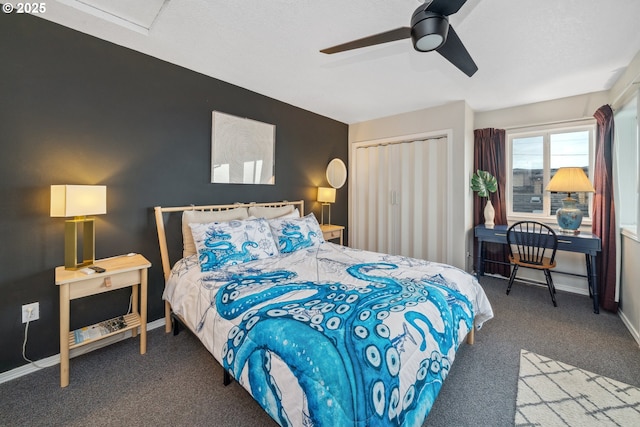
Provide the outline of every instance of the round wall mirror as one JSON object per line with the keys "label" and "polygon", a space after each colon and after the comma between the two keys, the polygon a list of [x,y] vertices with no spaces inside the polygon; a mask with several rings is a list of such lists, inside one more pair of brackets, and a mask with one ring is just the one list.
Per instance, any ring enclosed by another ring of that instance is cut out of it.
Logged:
{"label": "round wall mirror", "polygon": [[340,158],[335,158],[330,161],[327,167],[326,174],[327,180],[330,185],[334,188],[339,189],[345,184],[347,176],[347,169],[345,164]]}

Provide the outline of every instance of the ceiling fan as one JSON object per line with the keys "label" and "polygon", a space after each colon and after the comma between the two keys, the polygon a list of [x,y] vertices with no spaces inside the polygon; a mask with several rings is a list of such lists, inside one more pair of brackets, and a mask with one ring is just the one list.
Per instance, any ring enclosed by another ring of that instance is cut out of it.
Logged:
{"label": "ceiling fan", "polygon": [[321,50],[322,53],[331,54],[394,41],[411,38],[415,49],[422,52],[436,51],[471,78],[478,68],[453,28],[449,23],[448,16],[456,13],[468,0],[425,0],[414,12],[411,19],[411,27],[403,27],[352,41]]}

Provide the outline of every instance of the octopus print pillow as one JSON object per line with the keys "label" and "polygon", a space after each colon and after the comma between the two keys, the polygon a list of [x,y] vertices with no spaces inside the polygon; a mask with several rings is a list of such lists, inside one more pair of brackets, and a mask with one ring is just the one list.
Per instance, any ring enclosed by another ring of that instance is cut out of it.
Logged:
{"label": "octopus print pillow", "polygon": [[204,224],[191,223],[190,226],[198,253],[201,271],[204,272],[216,270],[228,265],[235,265],[278,255],[278,250],[270,227],[266,219],[260,218],[258,219],[234,220],[226,222],[216,222]]}
{"label": "octopus print pillow", "polygon": [[279,251],[284,254],[294,252],[301,249],[314,247],[324,242],[323,235],[316,218],[312,212],[304,217],[298,218],[281,218],[269,220],[269,225],[278,244]]}

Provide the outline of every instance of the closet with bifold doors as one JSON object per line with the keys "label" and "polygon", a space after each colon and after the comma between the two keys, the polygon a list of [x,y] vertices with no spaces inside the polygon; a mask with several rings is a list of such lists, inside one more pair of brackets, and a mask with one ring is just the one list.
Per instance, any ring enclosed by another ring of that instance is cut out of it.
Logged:
{"label": "closet with bifold doors", "polygon": [[426,137],[421,135],[403,139],[360,142],[352,144],[351,217],[351,229],[350,246],[361,249],[446,263],[452,263],[450,219],[451,196],[450,162],[452,154],[449,142],[452,138],[445,133]]}

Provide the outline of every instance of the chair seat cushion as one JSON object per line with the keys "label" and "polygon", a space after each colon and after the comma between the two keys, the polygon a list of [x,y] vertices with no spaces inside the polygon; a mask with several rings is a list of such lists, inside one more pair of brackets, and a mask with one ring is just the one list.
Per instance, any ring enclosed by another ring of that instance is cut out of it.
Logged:
{"label": "chair seat cushion", "polygon": [[510,262],[518,265],[524,267],[544,270],[545,269],[550,269],[555,268],[556,264],[555,259],[552,263],[550,258],[544,257],[541,264],[531,263],[533,262],[527,262],[526,260],[522,260],[518,254],[513,255],[509,257]]}

